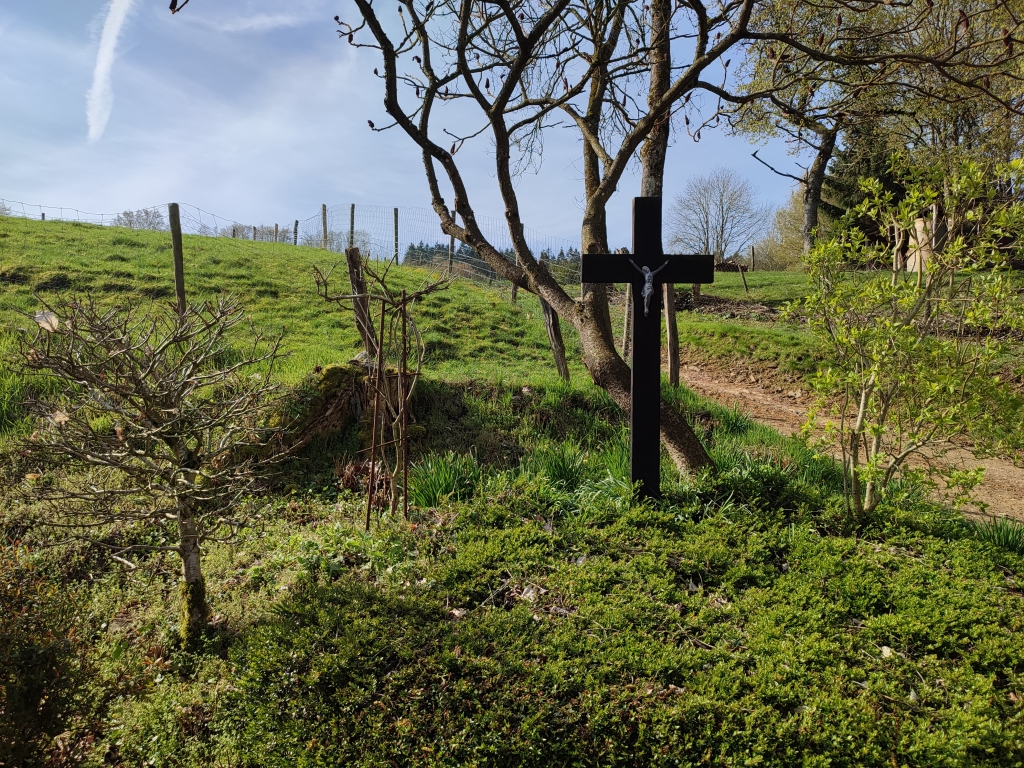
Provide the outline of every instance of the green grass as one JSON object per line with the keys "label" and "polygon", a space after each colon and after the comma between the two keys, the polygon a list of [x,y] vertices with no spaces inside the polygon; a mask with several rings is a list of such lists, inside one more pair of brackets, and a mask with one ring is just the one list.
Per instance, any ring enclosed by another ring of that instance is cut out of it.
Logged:
{"label": "green grass", "polygon": [[[84,293],[113,301],[124,296],[162,301],[173,300],[172,256],[169,233],[135,231],[64,222],[43,222],[0,217],[0,358],[8,365],[15,329],[32,325],[28,316],[40,308],[34,293],[45,299],[58,291]],[[296,383],[317,365],[348,361],[361,347],[351,314],[327,306],[316,294],[312,266],[331,267],[339,255],[309,248],[230,239],[185,236],[184,241],[186,288],[190,301],[213,300],[224,292],[238,296],[258,329],[271,333],[284,332],[284,345],[289,354],[278,371],[284,383]],[[451,380],[477,379],[543,383],[557,380],[537,299],[524,293],[517,304],[510,303],[508,293],[456,280],[447,291],[426,297],[415,309],[427,351],[424,370],[429,374]],[[18,403],[24,396],[25,382],[0,368],[0,433],[10,428],[19,415]],[[394,287],[415,290],[433,277],[423,269],[398,268],[392,271]],[[571,373],[577,377],[585,376],[576,333],[563,324]],[[347,276],[342,263],[334,287],[347,286]]]}
{"label": "green grass", "polygon": [[979,540],[990,543],[997,547],[1010,551],[1020,555],[1024,555],[1024,524],[1012,519],[1003,517],[998,518],[970,521],[969,525],[974,534]]}
{"label": "green grass", "polygon": [[[166,551],[133,555],[135,570],[126,570],[84,542],[37,548],[47,537],[15,492],[29,468],[17,451],[0,448],[0,540],[25,546],[17,558],[0,555],[0,708],[20,729],[44,701],[46,717],[25,730],[0,729],[0,761],[45,764],[92,766],[699,766],[1011,766],[1024,764],[1024,606],[1017,582],[1024,564],[1015,532],[991,534],[930,503],[913,483],[901,483],[870,519],[854,526],[841,503],[842,478],[834,462],[733,410],[665,385],[664,398],[690,413],[720,472],[682,477],[663,456],[664,500],[637,506],[629,489],[627,419],[604,392],[587,382],[570,335],[574,383],[556,382],[539,312],[529,299],[515,307],[499,292],[459,283],[418,308],[431,356],[417,390],[413,518],[375,513],[372,532],[361,530],[366,499],[340,488],[332,470],[359,447],[359,431],[315,443],[263,496],[241,502],[253,522],[236,543],[208,543],[202,556],[215,625],[202,647],[189,654],[176,645],[177,561]],[[185,241],[192,295],[237,292],[262,327],[285,327],[294,353],[282,375],[294,382],[316,364],[345,360],[358,348],[350,317],[322,311],[308,272],[325,254],[304,248],[192,239]],[[170,281],[166,235],[0,220],[0,300],[7,328],[35,309],[32,288],[58,285],[105,295],[159,293]],[[680,331],[686,348],[726,358],[741,354],[796,371],[814,355],[799,328],[686,315]],[[1,408],[20,397],[26,383],[0,374]],[[800,283],[788,275],[769,300],[782,302]],[[425,275],[401,269],[396,279],[413,288]],[[119,540],[133,532],[119,528],[104,533]]]}
{"label": "green grass", "polygon": [[717,319],[688,313],[678,313],[679,338],[684,360],[690,350],[698,357],[710,357],[725,361],[740,359],[754,363],[772,366],[783,372],[807,378],[816,372],[821,356],[820,346],[810,332],[791,324]]}
{"label": "green grass", "polygon": [[780,307],[788,302],[802,298],[806,295],[807,283],[806,273],[799,271],[755,271],[746,273],[746,281],[749,292],[745,292],[741,276],[738,272],[716,272],[714,284],[702,285],[702,293],[728,299],[756,301],[769,306]]}

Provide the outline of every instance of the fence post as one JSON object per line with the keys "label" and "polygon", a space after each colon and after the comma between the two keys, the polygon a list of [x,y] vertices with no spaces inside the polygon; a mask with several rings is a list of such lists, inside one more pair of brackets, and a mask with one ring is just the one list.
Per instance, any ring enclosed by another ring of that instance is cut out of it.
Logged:
{"label": "fence post", "polygon": [[394,261],[397,265],[399,258],[399,210],[396,206],[394,209]]}
{"label": "fence post", "polygon": [[252,240],[255,241],[257,240],[257,228],[254,224],[252,227]]}
{"label": "fence post", "polygon": [[293,245],[297,246],[298,234],[299,224],[299,220],[295,220],[294,224],[293,237]]}
{"label": "fence post", "polygon": [[232,235],[231,235],[233,239],[237,237],[237,228],[234,224],[232,227]]}
{"label": "fence post", "polygon": [[680,356],[679,352],[678,325],[675,307],[675,291],[673,283],[663,283],[663,298],[666,327],[666,338],[668,369],[670,385],[674,387],[679,387]]}
{"label": "fence post", "polygon": [[168,216],[172,237],[172,242],[175,290],[179,316],[184,316],[186,309],[186,302],[183,269],[183,248],[179,205],[171,202],[168,206]]}
{"label": "fence post", "polygon": [[350,204],[350,223],[348,243],[348,247],[350,248],[354,247],[354,239],[355,217],[355,204]]}
{"label": "fence post", "polygon": [[[453,268],[453,262],[455,237],[451,234],[450,238],[448,266],[448,274],[451,275]],[[451,214],[454,223],[456,216],[456,212],[452,209]]]}
{"label": "fence post", "polygon": [[45,212],[41,212],[41,221],[45,222],[46,218],[46,216]]}
{"label": "fence post", "polygon": [[279,227],[277,223],[275,223],[274,232],[274,242],[277,243],[279,238]]}
{"label": "fence post", "polygon": [[752,243],[751,248],[751,263],[750,270],[754,272],[755,266],[755,247]]}
{"label": "fence post", "polygon": [[322,204],[322,226],[323,248],[328,250],[328,232],[327,209],[326,204]]}

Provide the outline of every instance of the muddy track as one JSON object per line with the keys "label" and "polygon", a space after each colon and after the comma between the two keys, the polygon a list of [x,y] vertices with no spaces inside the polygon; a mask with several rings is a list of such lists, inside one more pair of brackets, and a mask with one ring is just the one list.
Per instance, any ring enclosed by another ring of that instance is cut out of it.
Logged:
{"label": "muddy track", "polygon": [[[681,365],[680,376],[681,382],[700,394],[722,404],[735,407],[756,420],[786,435],[797,434],[806,420],[811,401],[811,395],[799,385],[771,373],[740,366],[727,368],[720,364],[702,362]],[[987,514],[1008,516],[1024,520],[1024,469],[1008,461],[996,458],[977,460],[967,450],[958,450],[946,455],[945,459],[966,467],[985,466],[984,480],[976,493],[977,499],[987,505]]]}

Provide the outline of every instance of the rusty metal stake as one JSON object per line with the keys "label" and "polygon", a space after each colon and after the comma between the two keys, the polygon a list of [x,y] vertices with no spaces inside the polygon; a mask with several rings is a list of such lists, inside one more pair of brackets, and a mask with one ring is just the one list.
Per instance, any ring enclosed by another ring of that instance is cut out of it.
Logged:
{"label": "rusty metal stake", "polygon": [[408,410],[407,363],[408,342],[407,331],[407,295],[404,289],[402,295],[402,355],[400,376],[402,429],[401,439],[402,443],[403,483],[403,510],[405,519],[409,520],[408,477],[409,462],[408,453]]}

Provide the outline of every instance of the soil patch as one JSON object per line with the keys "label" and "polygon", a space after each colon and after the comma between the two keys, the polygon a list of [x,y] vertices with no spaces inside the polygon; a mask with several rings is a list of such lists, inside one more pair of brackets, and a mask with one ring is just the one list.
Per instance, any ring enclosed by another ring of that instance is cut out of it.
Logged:
{"label": "soil patch", "polygon": [[[738,365],[727,369],[709,362],[681,365],[680,380],[699,394],[736,408],[785,435],[798,434],[806,420],[812,400],[811,393],[792,380],[767,370]],[[977,499],[987,505],[986,513],[1024,520],[1024,469],[1007,460],[999,458],[976,459],[968,450],[954,449],[943,460],[965,468],[980,466],[985,468],[984,481],[976,492]]]}

